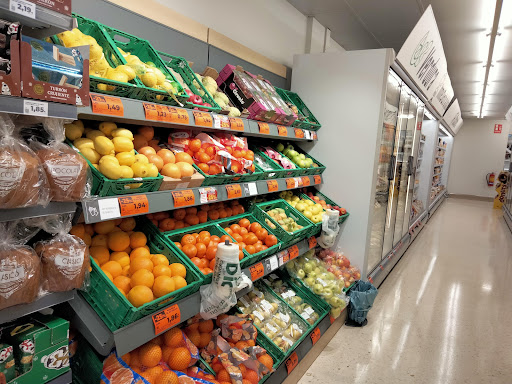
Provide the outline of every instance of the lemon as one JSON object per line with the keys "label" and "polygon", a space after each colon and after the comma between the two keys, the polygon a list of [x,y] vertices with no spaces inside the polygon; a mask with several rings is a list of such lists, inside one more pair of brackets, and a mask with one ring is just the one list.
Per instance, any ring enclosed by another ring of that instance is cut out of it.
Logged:
{"label": "lemon", "polygon": [[176,94],[177,92],[171,82],[167,80],[165,80],[161,85],[162,89],[163,89],[170,94]]}
{"label": "lemon", "polygon": [[124,57],[130,54],[128,53],[127,53],[120,48],[118,48],[119,51],[123,56]]}
{"label": "lemon", "polygon": [[108,79],[120,82],[128,82],[128,74],[127,76],[124,72],[115,70],[109,70],[107,73],[107,77]]}
{"label": "lemon", "polygon": [[94,39],[94,43],[91,44],[91,43],[84,41],[85,43],[89,44],[89,51],[90,59],[92,60],[96,60],[100,59],[103,55],[103,51],[102,47],[99,46],[95,40]]}
{"label": "lemon", "polygon": [[103,155],[99,161],[99,164],[105,163],[107,162],[111,162],[115,164],[120,165],[118,160],[115,156],[111,155],[105,155],[104,157]]}
{"label": "lemon", "polygon": [[86,129],[86,137],[92,140],[99,136],[105,137],[105,134],[102,132],[98,130],[93,130],[87,131]]}
{"label": "lemon", "polygon": [[121,72],[127,75],[128,79],[129,80],[133,80],[136,76],[135,70],[131,67],[127,65],[121,65],[117,67],[116,70]]}
{"label": "lemon", "polygon": [[134,146],[132,140],[126,137],[118,136],[119,137],[114,137],[112,141],[113,142],[116,153],[121,152],[126,152],[130,151],[134,149]]}
{"label": "lemon", "polygon": [[165,82],[166,78],[165,76],[160,69],[156,68],[153,68],[153,72],[156,76],[157,80],[157,84],[160,85],[161,85]]}
{"label": "lemon", "polygon": [[84,131],[83,124],[82,127],[74,123],[70,123],[72,124],[66,124],[64,125],[65,129],[65,135],[68,139],[73,141],[81,137]]}
{"label": "lemon", "polygon": [[140,59],[137,56],[129,54],[126,57],[125,55],[125,59],[129,66],[130,65],[135,64],[139,65],[143,65],[143,64]]}
{"label": "lemon", "polygon": [[144,85],[151,88],[155,87],[157,84],[157,76],[152,72],[146,72],[146,73],[141,75],[140,78]]}
{"label": "lemon", "polygon": [[99,165],[97,164],[92,164],[95,169],[99,170]]}
{"label": "lemon", "polygon": [[97,89],[102,91],[106,91],[108,88],[109,87],[105,84],[101,83],[97,85]]}
{"label": "lemon", "polygon": [[147,164],[147,172],[148,170],[147,176],[150,177],[158,177],[158,169],[155,164],[149,163],[151,164]]}
{"label": "lemon", "polygon": [[111,136],[113,130],[117,129],[117,125],[115,123],[111,122],[101,122],[99,126],[99,130],[105,134],[107,136]]}
{"label": "lemon", "polygon": [[134,162],[135,164],[135,156],[133,153],[129,152],[121,152],[116,155],[116,156],[121,166],[131,166]]}
{"label": "lemon", "polygon": [[100,162],[99,167],[100,172],[105,176],[110,179],[116,180],[120,178],[122,173],[122,170],[120,165],[116,164],[113,162],[108,161],[106,162]]}
{"label": "lemon", "polygon": [[93,164],[97,164],[101,157],[101,155],[95,150],[91,148],[86,148],[88,147],[81,149],[80,150],[81,154],[90,162]]}
{"label": "lemon", "polygon": [[111,140],[104,136],[98,136],[94,139],[94,143],[95,149],[99,154],[104,155],[108,155],[112,152],[111,151],[115,149],[113,142]]}
{"label": "lemon", "polygon": [[131,167],[132,171],[133,169],[134,177],[147,177],[148,175],[148,171],[149,169],[148,164],[143,163],[139,162],[135,162]]}
{"label": "lemon", "polygon": [[131,188],[129,189],[134,189],[138,188],[144,184],[142,183],[137,183],[135,184],[128,184],[125,186]]}
{"label": "lemon", "polygon": [[73,145],[79,149],[80,150],[82,150],[84,148],[89,148],[94,149],[94,144],[93,140],[86,138],[80,138],[73,141]]}
{"label": "lemon", "polygon": [[148,159],[145,155],[141,154],[137,154],[133,157],[135,158],[135,163],[139,162],[145,164],[149,164],[149,160]]}
{"label": "lemon", "polygon": [[130,130],[123,128],[118,128],[114,130],[111,133],[113,137],[124,137],[129,139],[132,140],[134,139],[133,134]]}
{"label": "lemon", "polygon": [[121,178],[125,179],[126,178],[133,178],[134,174],[133,170],[129,167],[131,166],[123,165],[121,165]]}

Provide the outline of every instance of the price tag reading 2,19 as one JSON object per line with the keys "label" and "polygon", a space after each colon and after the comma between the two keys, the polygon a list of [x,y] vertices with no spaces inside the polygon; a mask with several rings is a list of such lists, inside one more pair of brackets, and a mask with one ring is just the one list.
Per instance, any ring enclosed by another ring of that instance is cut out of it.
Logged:
{"label": "price tag reading 2,19", "polygon": [[310,180],[309,176],[303,176],[302,179],[302,183],[303,187],[311,186],[310,185]]}
{"label": "price tag reading 2,19", "polygon": [[267,180],[267,185],[269,194],[271,192],[279,191],[277,190],[279,189],[277,180]]}
{"label": "price tag reading 2,19", "polygon": [[286,361],[285,363],[287,370],[288,376],[298,364],[298,357],[295,351],[294,351]]}
{"label": "price tag reading 2,19", "polygon": [[92,112],[96,114],[101,114],[106,115],[117,116],[121,117],[124,116],[124,108],[121,99],[117,97],[108,96],[104,95],[91,94],[90,96],[92,107]]}
{"label": "price tag reading 2,19", "polygon": [[264,267],[262,263],[263,262],[260,262],[256,264],[251,266],[250,267],[251,280],[254,281],[264,276]]}
{"label": "price tag reading 2,19", "polygon": [[314,181],[315,185],[323,183],[322,182],[322,180],[321,175],[314,175]]}
{"label": "price tag reading 2,19", "polygon": [[315,248],[317,244],[317,240],[315,236],[311,236],[308,240],[309,249]]}
{"label": "price tag reading 2,19", "polygon": [[181,319],[181,315],[180,310],[177,304],[175,304],[153,315],[152,318],[154,324],[155,330],[155,336],[171,328],[180,323]]}
{"label": "price tag reading 2,19", "polygon": [[239,131],[243,132],[244,130],[244,124],[243,119],[230,117],[229,119],[230,123],[231,130]]}
{"label": "price tag reading 2,19", "polygon": [[268,123],[260,122],[258,122],[259,129],[259,133],[262,134],[268,134],[270,133],[270,129]]}
{"label": "price tag reading 2,19", "polygon": [[304,131],[302,129],[298,128],[294,128],[295,137],[298,138],[304,138]]}
{"label": "price tag reading 2,19", "polygon": [[121,216],[127,216],[141,214],[149,212],[149,206],[148,199],[146,195],[135,195],[131,196],[118,197],[119,204],[120,208]]}
{"label": "price tag reading 2,19", "polygon": [[284,137],[288,136],[288,132],[287,127],[283,126],[277,126],[278,131],[278,135],[281,136],[286,136]]}
{"label": "price tag reading 2,19", "polygon": [[22,0],[10,0],[10,4],[9,9],[13,12],[23,16],[35,19],[36,15],[36,6],[33,2]]}
{"label": "price tag reading 2,19", "polygon": [[310,335],[312,342],[313,345],[315,345],[318,340],[319,340],[321,336],[321,332],[319,328],[317,326],[312,332]]}
{"label": "price tag reading 2,19", "polygon": [[178,191],[172,191],[172,193],[174,204],[174,208],[184,207],[186,206],[195,205],[195,198],[194,194],[192,190],[180,190]]}
{"label": "price tag reading 2,19", "polygon": [[299,256],[299,249],[297,245],[294,245],[288,249],[288,253],[290,258],[290,260],[292,260],[297,257]]}
{"label": "price tag reading 2,19", "polygon": [[195,123],[195,125],[206,127],[213,127],[213,120],[210,114],[206,112],[193,111]]}
{"label": "price tag reading 2,19", "polygon": [[229,185],[226,185],[226,187],[227,195],[228,199],[240,198],[242,197],[242,193],[241,186],[238,184],[233,184]]}

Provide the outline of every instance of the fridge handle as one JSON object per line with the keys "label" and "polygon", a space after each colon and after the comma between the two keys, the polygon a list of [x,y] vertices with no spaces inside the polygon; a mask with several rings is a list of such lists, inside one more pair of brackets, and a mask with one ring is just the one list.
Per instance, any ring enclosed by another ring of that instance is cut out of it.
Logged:
{"label": "fridge handle", "polygon": [[413,173],[413,164],[414,158],[413,156],[409,156],[408,163],[408,168],[407,172],[408,176],[411,176]]}
{"label": "fridge handle", "polygon": [[391,165],[389,169],[388,176],[388,180],[393,180],[394,178],[394,171],[396,164],[396,157],[393,155],[391,155]]}

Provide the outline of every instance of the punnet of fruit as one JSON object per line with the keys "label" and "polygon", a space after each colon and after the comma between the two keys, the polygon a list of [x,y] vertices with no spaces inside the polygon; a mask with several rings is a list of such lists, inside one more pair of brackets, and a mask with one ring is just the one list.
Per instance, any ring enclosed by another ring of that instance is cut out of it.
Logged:
{"label": "punnet of fruit", "polygon": [[299,196],[295,195],[292,191],[283,191],[279,193],[279,197],[283,198],[286,201],[293,207],[303,214],[307,218],[316,224],[322,222],[325,211],[324,206],[304,196],[305,195]]}
{"label": "punnet of fruit", "polygon": [[334,204],[330,204],[326,202],[325,197],[323,196],[319,193],[317,191],[315,192],[304,187],[303,191],[309,198],[315,202],[315,204],[320,204],[324,210],[327,209],[331,209],[336,210],[339,212],[339,216],[342,216],[348,213],[346,209]]}

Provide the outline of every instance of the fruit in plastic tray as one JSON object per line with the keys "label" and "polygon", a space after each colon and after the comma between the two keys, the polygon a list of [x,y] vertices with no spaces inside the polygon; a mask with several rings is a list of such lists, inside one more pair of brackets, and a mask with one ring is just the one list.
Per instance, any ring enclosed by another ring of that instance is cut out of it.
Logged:
{"label": "fruit in plastic tray", "polygon": [[325,212],[324,206],[311,200],[307,198],[301,198],[296,195],[294,195],[292,191],[283,191],[278,195],[286,201],[293,207],[303,214],[307,218],[316,224],[322,222],[323,216]]}
{"label": "fruit in plastic tray", "polygon": [[[288,144],[286,148],[282,149],[282,153],[292,161],[296,165],[301,168],[314,168],[318,167],[318,164],[314,163],[312,158],[310,158],[303,154],[298,152],[294,148],[292,144]],[[277,149],[285,147],[282,144]]]}
{"label": "fruit in plastic tray", "polygon": [[289,159],[273,149],[273,148],[268,147],[265,147],[261,148],[266,155],[271,159],[275,161],[279,164],[285,169],[295,169],[296,167],[290,159]]}
{"label": "fruit in plastic tray", "polygon": [[[303,228],[303,226],[299,225],[292,217],[288,217],[284,209],[282,208],[273,208],[265,213],[269,216],[287,232],[292,233],[299,230]],[[274,229],[275,225],[270,228]],[[267,223],[271,221],[268,219]]]}

